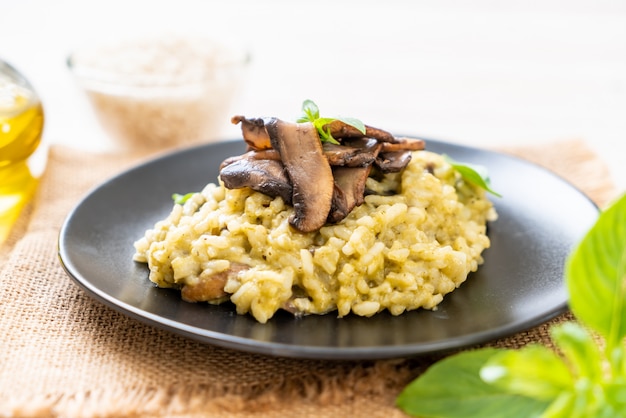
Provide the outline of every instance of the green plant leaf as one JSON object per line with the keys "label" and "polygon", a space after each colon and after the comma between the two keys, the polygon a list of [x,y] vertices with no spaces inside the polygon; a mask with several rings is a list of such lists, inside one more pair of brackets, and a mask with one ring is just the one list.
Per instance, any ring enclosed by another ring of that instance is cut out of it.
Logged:
{"label": "green plant leaf", "polygon": [[329,129],[324,127],[336,119],[330,118],[319,118],[312,122],[317,130],[319,135],[322,142],[328,142],[339,145],[339,142],[334,139],[329,131]]}
{"label": "green plant leaf", "polygon": [[575,394],[567,392],[564,392],[555,399],[548,407],[541,416],[541,418],[572,418],[574,407],[575,409]]}
{"label": "green plant leaf", "polygon": [[541,413],[550,403],[545,401],[508,393],[496,386],[487,383],[480,378],[479,372],[489,359],[504,351],[496,349],[488,348],[456,354],[434,364],[422,375],[409,384],[397,398],[397,405],[406,413],[424,418],[478,418],[502,416],[504,410],[507,418],[524,418],[539,417]]}
{"label": "green plant leaf", "polygon": [[311,100],[308,99],[303,101],[302,108],[302,114],[296,120],[298,123],[311,122],[317,130],[322,142],[328,142],[339,145],[339,142],[334,138],[333,138],[326,125],[336,120],[339,120],[349,125],[354,127],[364,134],[365,134],[366,130],[364,123],[357,119],[348,117],[330,118],[326,117],[324,118],[320,117],[319,107]]}
{"label": "green plant leaf", "polygon": [[313,122],[320,117],[319,109],[317,105],[311,100],[308,99],[303,101],[302,110],[303,114],[299,117],[297,121],[302,123],[303,122]]}
{"label": "green plant leaf", "polygon": [[569,363],[575,376],[588,378],[593,381],[597,381],[601,380],[603,372],[602,367],[602,357],[600,351],[593,338],[585,329],[578,324],[573,322],[567,322],[554,326],[550,329],[552,338],[556,345],[563,354]]}
{"label": "green plant leaf", "polygon": [[192,196],[196,193],[192,192],[191,193],[183,194],[185,195],[181,194],[175,193],[171,196],[174,203],[182,205]]}
{"label": "green plant leaf", "polygon": [[364,135],[366,134],[366,127],[364,123],[360,120],[355,118],[347,117],[338,117],[337,119],[348,125],[352,126],[358,130]]}
{"label": "green plant leaf", "polygon": [[606,392],[607,400],[611,408],[617,411],[626,411],[626,376],[623,375],[618,378],[614,379],[614,381],[607,385]]}
{"label": "green plant leaf", "polygon": [[447,155],[444,154],[443,157],[465,180],[489,192],[498,197],[502,197],[499,193],[495,192],[490,186],[490,179],[488,173],[487,168],[481,165],[457,162]]}
{"label": "green plant leaf", "polygon": [[491,357],[480,371],[480,377],[485,381],[507,392],[551,402],[564,392],[573,392],[574,386],[574,381],[569,369],[562,359],[551,350],[543,346],[537,345],[530,345],[518,350],[511,350],[498,353]]}
{"label": "green plant leaf", "polygon": [[608,351],[619,345],[621,341],[626,335],[626,193],[623,196],[602,212],[594,225],[570,255],[566,263],[565,277],[570,299],[569,303],[572,311],[580,321],[586,324],[606,338]]}

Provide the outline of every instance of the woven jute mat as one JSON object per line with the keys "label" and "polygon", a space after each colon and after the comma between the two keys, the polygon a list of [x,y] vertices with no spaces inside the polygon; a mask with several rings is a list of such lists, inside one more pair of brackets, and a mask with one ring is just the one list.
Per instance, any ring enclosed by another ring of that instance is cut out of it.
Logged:
{"label": "woven jute mat", "polygon": [[[199,416],[222,417],[404,417],[394,405],[394,400],[403,387],[437,360],[438,356],[372,361],[322,361],[269,357],[202,344],[140,323],[94,301],[75,285],[64,272],[57,257],[57,242],[60,226],[71,209],[87,191],[110,176],[147,158],[135,155],[95,155],[60,147],[51,147],[47,169],[34,202],[23,214],[9,240],[0,249],[0,415],[22,417],[186,417]],[[607,169],[582,141],[566,141],[519,149],[503,150],[543,165],[575,184],[601,207],[615,197]],[[532,342],[550,345],[548,331],[551,324],[572,318],[565,314],[544,325],[488,344],[499,347],[520,347]]]}

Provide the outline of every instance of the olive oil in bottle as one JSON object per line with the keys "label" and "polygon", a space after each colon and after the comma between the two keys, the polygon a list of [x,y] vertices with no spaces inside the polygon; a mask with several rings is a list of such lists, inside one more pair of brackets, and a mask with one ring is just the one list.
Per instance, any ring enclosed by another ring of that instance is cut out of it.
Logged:
{"label": "olive oil in bottle", "polygon": [[44,122],[44,114],[42,105],[36,93],[28,81],[12,67],[6,63],[0,60],[0,244],[5,241],[12,227],[24,206],[32,196],[36,188],[38,180],[32,171],[29,159],[40,145]]}

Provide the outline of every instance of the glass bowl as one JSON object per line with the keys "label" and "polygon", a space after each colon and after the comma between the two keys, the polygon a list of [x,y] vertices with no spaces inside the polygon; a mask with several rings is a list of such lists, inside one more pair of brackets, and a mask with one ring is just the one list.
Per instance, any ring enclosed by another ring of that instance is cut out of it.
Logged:
{"label": "glass bowl", "polygon": [[244,48],[226,45],[210,39],[198,38],[164,38],[154,37],[119,41],[114,43],[95,45],[76,50],[67,58],[67,65],[78,84],[85,92],[101,125],[117,144],[126,149],[156,150],[217,140],[221,128],[230,122],[229,114],[233,102],[245,81],[250,56]]}

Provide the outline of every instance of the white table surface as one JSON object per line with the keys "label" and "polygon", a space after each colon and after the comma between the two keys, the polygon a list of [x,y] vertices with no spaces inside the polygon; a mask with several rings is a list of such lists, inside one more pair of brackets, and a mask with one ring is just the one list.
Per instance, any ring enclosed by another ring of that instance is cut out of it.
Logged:
{"label": "white table surface", "polygon": [[[9,61],[27,76],[42,96],[47,117],[44,140],[96,152],[111,150],[111,142],[96,121],[87,102],[65,68],[65,58],[74,47],[110,36],[126,36],[147,33],[200,34],[241,41],[251,49],[253,59],[247,83],[232,112],[253,116],[275,115],[287,119],[297,115],[303,98],[315,99],[324,114],[353,116],[386,130],[484,147],[576,139],[582,139],[608,163],[619,190],[626,190],[626,1],[592,0],[498,1],[494,0],[358,1],[196,1],[192,0],[158,1],[120,0],[94,1],[62,0],[0,0],[0,58]],[[238,135],[238,129],[226,121],[221,133],[226,139]]]}

